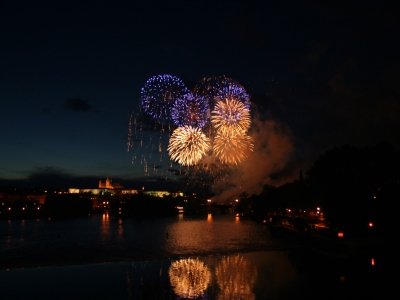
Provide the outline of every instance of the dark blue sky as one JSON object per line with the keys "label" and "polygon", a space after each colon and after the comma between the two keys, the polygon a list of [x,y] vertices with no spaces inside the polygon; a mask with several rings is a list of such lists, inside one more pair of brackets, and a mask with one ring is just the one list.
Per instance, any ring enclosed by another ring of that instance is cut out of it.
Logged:
{"label": "dark blue sky", "polygon": [[[286,161],[263,175],[284,174],[289,179],[297,175],[300,169],[307,169],[317,157],[330,148],[347,144],[367,146],[386,139],[399,145],[400,128],[399,113],[399,23],[395,9],[385,2],[368,5],[361,1],[273,1],[209,1],[78,1],[2,1],[0,5],[0,97],[2,105],[0,112],[0,184],[75,186],[95,187],[98,180],[107,176],[132,187],[143,184],[142,179],[152,181],[160,177],[175,180],[167,170],[168,160],[148,163],[152,172],[145,172],[140,159],[132,159],[137,152],[127,151],[128,124],[131,113],[138,108],[141,88],[149,77],[159,74],[170,74],[179,77],[190,87],[204,77],[223,74],[240,82],[252,96],[252,111],[282,127],[293,148],[290,155],[278,158]],[[143,152],[149,151],[144,145]]]}

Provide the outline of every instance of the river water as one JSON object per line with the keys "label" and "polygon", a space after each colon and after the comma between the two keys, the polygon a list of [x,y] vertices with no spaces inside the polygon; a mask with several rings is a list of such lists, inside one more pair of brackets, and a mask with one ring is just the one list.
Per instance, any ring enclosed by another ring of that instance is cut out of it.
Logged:
{"label": "river water", "polygon": [[154,219],[120,218],[103,214],[84,218],[60,220],[16,220],[0,221],[0,256],[0,299],[187,299],[343,299],[349,296],[380,297],[391,289],[389,284],[382,285],[381,278],[389,278],[387,266],[391,264],[387,253],[363,253],[344,258],[321,255],[294,241],[272,237],[266,225],[249,220],[241,220],[233,214],[207,214],[195,217],[182,215],[176,217]]}

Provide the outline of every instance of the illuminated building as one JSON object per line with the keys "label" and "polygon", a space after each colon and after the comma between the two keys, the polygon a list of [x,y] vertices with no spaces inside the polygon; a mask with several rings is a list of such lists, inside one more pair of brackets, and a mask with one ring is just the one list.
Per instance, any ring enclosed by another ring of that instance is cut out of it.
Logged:
{"label": "illuminated building", "polygon": [[99,182],[99,188],[112,189],[121,189],[124,187],[121,184],[117,183],[112,183],[112,180],[107,177],[105,182],[103,183],[100,179]]}
{"label": "illuminated building", "polygon": [[147,195],[149,196],[163,198],[161,197],[168,196],[177,197],[179,196],[184,197],[184,194],[181,192],[174,192],[176,193],[165,191],[143,191],[142,193],[143,195]]}

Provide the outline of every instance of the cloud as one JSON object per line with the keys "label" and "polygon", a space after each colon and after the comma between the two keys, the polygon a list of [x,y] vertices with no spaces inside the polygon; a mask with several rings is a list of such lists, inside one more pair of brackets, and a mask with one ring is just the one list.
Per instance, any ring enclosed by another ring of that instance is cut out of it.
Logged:
{"label": "cloud", "polygon": [[67,109],[69,109],[73,111],[88,112],[92,110],[93,109],[91,105],[85,100],[80,98],[74,98],[66,100],[68,101],[66,105]]}

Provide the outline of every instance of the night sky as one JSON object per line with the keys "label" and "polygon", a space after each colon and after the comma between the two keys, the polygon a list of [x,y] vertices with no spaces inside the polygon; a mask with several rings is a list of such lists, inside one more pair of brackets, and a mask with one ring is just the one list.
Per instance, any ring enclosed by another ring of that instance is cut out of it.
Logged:
{"label": "night sky", "polygon": [[[127,150],[128,122],[139,104],[141,88],[150,77],[160,74],[169,74],[180,77],[190,89],[204,77],[225,75],[241,83],[252,97],[252,113],[257,116],[259,131],[255,130],[258,140],[265,138],[266,145],[260,158],[266,164],[249,166],[265,169],[251,189],[255,192],[262,183],[280,184],[297,177],[300,169],[306,171],[318,157],[331,148],[345,145],[370,146],[384,140],[400,145],[400,97],[399,24],[397,11],[387,2],[368,4],[363,1],[251,1],[232,0],[200,1],[4,1],[0,2],[0,128],[0,185],[63,187],[97,187],[99,179],[111,178],[127,187],[164,187],[166,183],[158,179],[167,177],[167,161],[150,163],[154,170],[146,175],[139,160],[133,160],[134,153]],[[167,185],[177,180],[170,176]]]}

